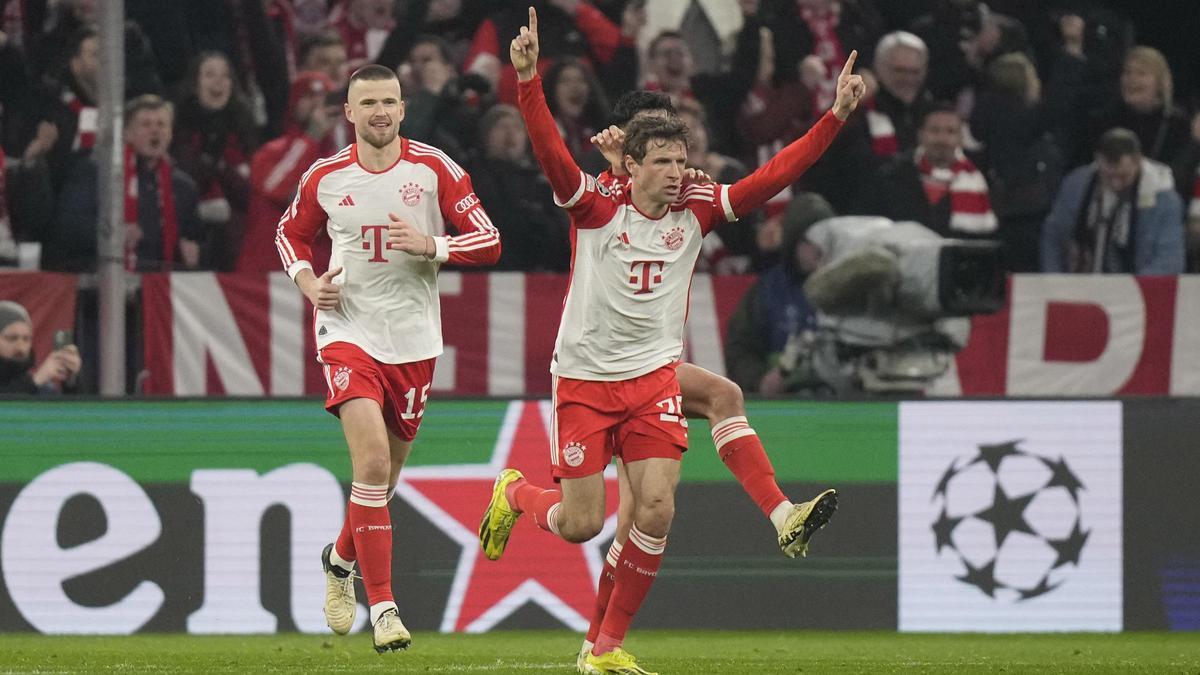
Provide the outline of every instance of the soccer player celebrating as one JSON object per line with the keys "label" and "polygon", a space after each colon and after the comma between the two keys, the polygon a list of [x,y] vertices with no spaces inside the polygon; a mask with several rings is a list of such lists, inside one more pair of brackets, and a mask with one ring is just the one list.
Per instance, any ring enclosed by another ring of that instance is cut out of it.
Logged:
{"label": "soccer player celebrating", "polygon": [[[481,546],[491,560],[501,556],[518,514],[530,511],[538,526],[574,543],[589,540],[601,531],[604,518],[604,467],[616,453],[623,459],[629,478],[633,515],[628,542],[616,560],[612,594],[593,648],[583,663],[592,672],[645,673],[621,646],[631,621],[658,571],[674,511],[674,492],[687,436],[675,368],[680,357],[689,285],[703,236],[719,224],[756,208],[791,183],[820,157],[864,94],[863,81],[851,73],[857,53],[852,53],[840,75],[835,107],[807,133],[750,176],[733,185],[683,185],[686,156],[686,128],[676,119],[648,117],[631,122],[624,142],[624,166],[631,176],[630,189],[606,187],[582,172],[573,161],[554,125],[536,69],[538,42],[536,14],[531,7],[528,24],[510,44],[510,55],[519,77],[519,100],[535,153],[552,186],[556,201],[571,212],[574,265],[554,353],[554,402],[552,471],[562,490],[544,490],[526,482],[518,471],[507,469],[499,475],[480,529]],[[832,509],[813,509],[808,517],[817,528]]]}
{"label": "soccer player celebrating", "polygon": [[[468,174],[439,149],[398,136],[405,109],[396,72],[379,65],[365,65],[351,76],[344,112],[355,128],[356,142],[331,157],[315,162],[301,179],[294,202],[281,218],[275,241],[285,268],[314,307],[316,342],[328,387],[326,409],[340,418],[351,456],[353,480],[346,518],[336,542],[326,546],[321,556],[327,579],[325,614],[330,628],[343,635],[352,628],[357,606],[352,573],[357,560],[368,598],[377,652],[407,648],[412,638],[400,619],[391,588],[392,525],[387,505],[422,419],[436,359],[443,351],[436,275],[441,264],[492,265],[501,253],[498,234],[474,193]],[[323,227],[333,241],[329,271],[317,278],[312,271],[311,243]],[[459,234],[447,234],[447,223]]]}

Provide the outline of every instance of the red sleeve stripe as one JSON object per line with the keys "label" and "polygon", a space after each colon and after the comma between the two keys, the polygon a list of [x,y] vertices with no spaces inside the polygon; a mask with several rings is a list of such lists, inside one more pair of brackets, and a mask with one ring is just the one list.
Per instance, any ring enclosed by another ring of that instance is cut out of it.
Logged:
{"label": "red sleeve stripe", "polygon": [[490,232],[477,232],[466,235],[450,238],[447,245],[452,248],[456,246],[461,246],[475,243],[483,241],[490,241],[495,239],[495,235]]}
{"label": "red sleeve stripe", "polygon": [[468,246],[457,247],[459,246],[449,247],[448,251],[452,253],[463,253],[477,250],[486,249],[494,247],[497,243],[495,240],[491,240]]}
{"label": "red sleeve stripe", "polygon": [[410,152],[415,156],[422,157],[432,157],[440,160],[453,179],[456,181],[462,180],[465,175],[465,171],[447,155],[439,149],[414,141],[410,140],[409,143]]}
{"label": "red sleeve stripe", "polygon": [[468,213],[468,218],[477,226],[481,229],[493,231],[496,229],[494,225],[486,213],[479,208]]}

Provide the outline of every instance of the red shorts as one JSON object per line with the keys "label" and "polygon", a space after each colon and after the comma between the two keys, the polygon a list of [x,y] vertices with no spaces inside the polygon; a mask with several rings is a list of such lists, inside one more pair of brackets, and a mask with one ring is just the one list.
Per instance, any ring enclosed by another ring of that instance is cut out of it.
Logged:
{"label": "red shorts", "polygon": [[414,439],[422,419],[434,371],[435,358],[399,364],[380,363],[353,343],[334,342],[318,351],[328,389],[326,410],[338,416],[338,407],[346,401],[357,398],[367,398],[375,401],[380,405],[387,428],[400,439],[410,441]]}
{"label": "red shorts", "polygon": [[681,395],[673,363],[633,379],[613,382],[579,380],[560,377],[554,381],[554,414],[552,440],[555,446],[551,469],[555,479],[584,477],[603,471],[615,455],[627,463],[650,458],[680,459],[687,448],[687,421],[681,411]]}

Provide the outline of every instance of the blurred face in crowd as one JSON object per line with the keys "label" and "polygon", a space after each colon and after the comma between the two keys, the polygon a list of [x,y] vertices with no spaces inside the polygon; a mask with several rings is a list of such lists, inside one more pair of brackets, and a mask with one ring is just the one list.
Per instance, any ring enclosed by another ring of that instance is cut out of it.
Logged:
{"label": "blurred face in crowd", "polygon": [[934,166],[948,166],[955,161],[956,154],[962,144],[962,123],[960,118],[957,114],[950,112],[937,112],[927,115],[918,133],[918,143],[925,150],[925,155]]}
{"label": "blurred face in crowd", "polygon": [[32,328],[29,324],[22,321],[13,321],[0,332],[0,359],[22,361],[29,358],[32,350]]}
{"label": "blurred face in crowd", "polygon": [[86,25],[96,24],[99,19],[99,4],[98,0],[72,0],[71,5],[71,10],[77,20]]}
{"label": "blurred face in crowd", "polygon": [[404,117],[404,105],[401,98],[401,88],[397,79],[391,78],[383,80],[358,80],[351,84],[345,109],[347,118],[354,124],[358,139],[378,148],[384,148],[397,138],[400,123]]}
{"label": "blurred face in crowd", "polygon": [[293,118],[298,124],[303,125],[307,124],[314,113],[318,108],[326,105],[326,101],[328,94],[323,87],[317,86],[310,89],[296,99],[292,112]]}
{"label": "blurred face in crowd", "polygon": [[164,106],[156,109],[141,109],[133,116],[126,128],[126,139],[140,157],[150,160],[165,158],[172,139],[172,129],[173,115],[170,107]]}
{"label": "blurred face in crowd", "polygon": [[693,113],[681,111],[678,115],[679,119],[688,127],[688,166],[699,168],[703,168],[707,161],[708,151],[708,133],[703,121]]}
{"label": "blurred face in crowd", "polygon": [[503,115],[492,127],[484,140],[487,157],[491,159],[502,160],[514,162],[519,161],[526,156],[527,136],[519,113],[514,110],[512,114]]}
{"label": "blurred face in crowd", "polygon": [[80,44],[78,53],[71,58],[69,65],[72,74],[78,83],[95,88],[97,80],[99,67],[99,45],[97,36],[84,39]]}
{"label": "blurred face in crowd", "polygon": [[338,44],[315,47],[306,54],[305,61],[301,66],[301,70],[310,70],[323,72],[340,85],[344,85],[347,78],[346,65],[348,58],[345,46]]}
{"label": "blurred face in crowd", "polygon": [[687,146],[681,141],[672,141],[664,139],[652,138],[647,144],[646,154],[641,163],[637,163],[631,156],[625,155],[626,168],[638,190],[653,203],[665,205],[673,203],[679,196],[687,160]]}
{"label": "blurred face in crowd", "polygon": [[794,259],[796,268],[801,274],[806,276],[817,270],[821,263],[822,257],[822,252],[819,247],[802,236],[796,244],[794,252]]}
{"label": "blurred face in crowd", "polygon": [[441,50],[437,44],[432,42],[424,42],[414,46],[410,52],[409,61],[420,82],[425,83],[436,81],[437,77],[430,77],[434,69],[445,68],[450,65],[444,58]]}
{"label": "blurred face in crowd", "polygon": [[690,78],[693,66],[692,58],[688,46],[682,39],[674,37],[667,37],[658,39],[650,56],[650,67],[660,84],[666,85]]}
{"label": "blurred face in crowd", "polygon": [[199,101],[204,108],[210,110],[220,110],[225,108],[230,99],[233,87],[232,74],[228,60],[220,56],[210,56],[200,64],[197,79],[197,94]]}
{"label": "blurred face in crowd", "polygon": [[455,18],[460,12],[462,8],[462,0],[431,0],[426,17],[426,21],[431,22],[437,22],[449,20]]}
{"label": "blurred face in crowd", "polygon": [[1110,161],[1101,155],[1097,155],[1096,159],[1098,175],[1103,186],[1111,192],[1123,192],[1132,186],[1137,180],[1140,167],[1140,155],[1123,155],[1116,161]]}
{"label": "blurred face in crowd", "polygon": [[881,86],[901,101],[910,104],[915,101],[923,88],[927,73],[927,56],[919,50],[904,46],[898,46],[891,49],[884,58],[880,59],[877,68],[877,75]]}
{"label": "blurred face in crowd", "polygon": [[391,21],[391,0],[351,0],[349,13],[354,23],[371,28],[385,29]]}
{"label": "blurred face in crowd", "polygon": [[1136,110],[1149,110],[1159,107],[1162,102],[1162,95],[1156,75],[1149,65],[1136,59],[1128,59],[1125,64],[1120,81],[1122,98],[1128,106]]}
{"label": "blurred face in crowd", "polygon": [[585,73],[581,66],[570,65],[562,68],[557,79],[553,94],[559,114],[569,118],[578,118],[582,116],[589,97],[589,84]]}

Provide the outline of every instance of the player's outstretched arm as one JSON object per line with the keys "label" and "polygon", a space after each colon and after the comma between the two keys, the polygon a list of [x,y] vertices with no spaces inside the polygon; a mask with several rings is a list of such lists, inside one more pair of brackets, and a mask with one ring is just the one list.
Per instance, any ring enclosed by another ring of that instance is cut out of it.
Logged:
{"label": "player's outstretched arm", "polygon": [[[838,78],[837,93],[834,105],[805,135],[790,144],[773,158],[750,175],[729,187],[730,203],[735,215],[740,216],[757,208],[795,181],[822,156],[834,139],[848,117],[857,107],[865,92],[865,86],[861,76],[852,73],[858,51],[852,51]],[[856,180],[857,176],[845,176],[843,180]]]}
{"label": "player's outstretched arm", "polygon": [[520,33],[510,44],[510,57],[517,72],[519,83],[519,106],[527,127],[533,152],[551,184],[558,203],[567,205],[583,186],[584,176],[570,154],[558,131],[557,127],[547,105],[540,78],[537,73],[537,62],[539,47],[536,10],[529,7],[529,25],[521,28]]}

